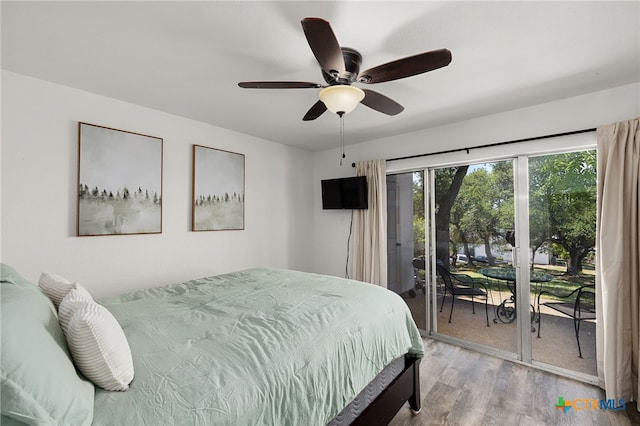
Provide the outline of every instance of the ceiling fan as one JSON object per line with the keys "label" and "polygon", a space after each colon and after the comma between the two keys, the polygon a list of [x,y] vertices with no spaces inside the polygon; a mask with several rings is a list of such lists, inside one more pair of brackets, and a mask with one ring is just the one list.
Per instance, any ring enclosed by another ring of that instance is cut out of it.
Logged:
{"label": "ceiling fan", "polygon": [[351,85],[355,83],[373,84],[405,78],[447,66],[452,60],[451,52],[446,49],[435,50],[407,57],[380,65],[361,72],[362,55],[354,49],[340,46],[328,21],[320,18],[304,18],[301,22],[307,40],[321,68],[323,77],[327,85],[311,82],[273,81],[241,82],[237,84],[242,88],[265,89],[279,89],[322,88],[319,94],[320,99],[309,109],[303,118],[304,121],[314,120],[324,113],[327,109],[341,116],[353,110],[357,104],[361,103],[375,110],[391,116],[403,111],[404,107],[390,98],[370,89],[361,89]]}

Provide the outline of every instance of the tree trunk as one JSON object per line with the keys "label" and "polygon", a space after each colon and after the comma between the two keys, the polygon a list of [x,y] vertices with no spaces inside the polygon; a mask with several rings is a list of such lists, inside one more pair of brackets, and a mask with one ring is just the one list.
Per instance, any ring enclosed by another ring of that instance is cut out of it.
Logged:
{"label": "tree trunk", "polygon": [[449,223],[451,210],[459,192],[463,180],[469,166],[462,166],[457,168],[454,176],[448,188],[436,188],[436,194],[438,205],[438,210],[435,216],[436,236],[436,259],[440,261],[445,268],[449,269]]}
{"label": "tree trunk", "polygon": [[494,258],[491,251],[490,240],[489,242],[490,237],[491,236],[487,234],[483,234],[483,238],[484,242],[485,252],[489,266],[494,266],[495,264]]}
{"label": "tree trunk", "polygon": [[531,247],[532,252],[531,257],[531,265],[533,266],[536,253],[544,243],[543,241],[541,244],[537,244]]}
{"label": "tree trunk", "polygon": [[583,268],[582,263],[588,252],[581,247],[578,248],[572,248],[569,252],[569,257],[567,261],[567,266],[566,275],[574,276],[578,275],[582,272]]}
{"label": "tree trunk", "polygon": [[436,215],[436,258],[445,268],[449,269],[449,230],[447,224],[439,223],[438,219],[438,215]]}
{"label": "tree trunk", "polygon": [[[460,231],[460,238],[463,245],[464,252],[467,257],[467,265],[471,264],[471,258],[470,254],[468,241],[464,232]],[[456,253],[457,255],[457,250]]]}

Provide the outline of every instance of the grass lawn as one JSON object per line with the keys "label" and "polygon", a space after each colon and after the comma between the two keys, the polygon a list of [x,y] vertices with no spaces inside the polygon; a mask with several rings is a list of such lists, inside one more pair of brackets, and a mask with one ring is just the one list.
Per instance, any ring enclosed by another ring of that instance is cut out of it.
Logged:
{"label": "grass lawn", "polygon": [[[547,291],[558,294],[567,294],[581,286],[590,284],[595,286],[595,269],[593,265],[589,265],[583,269],[582,273],[576,276],[565,275],[566,270],[566,266],[554,265],[534,265],[534,269],[538,271],[547,273],[553,276],[553,281],[538,283],[536,292],[536,283],[531,283],[532,296],[537,296],[537,292],[542,291]],[[484,280],[488,289],[493,290],[505,291],[505,285],[504,281],[497,280],[488,278],[476,271],[488,267],[485,265],[460,265],[456,268],[452,268],[452,272],[457,273],[462,273],[478,279]]]}

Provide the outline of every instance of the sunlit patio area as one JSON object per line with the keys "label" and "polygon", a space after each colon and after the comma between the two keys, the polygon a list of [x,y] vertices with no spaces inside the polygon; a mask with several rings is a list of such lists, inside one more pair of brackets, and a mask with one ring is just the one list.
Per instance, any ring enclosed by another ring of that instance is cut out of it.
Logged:
{"label": "sunlit patio area", "polygon": [[[595,321],[582,321],[579,335],[583,358],[579,357],[573,320],[551,308],[542,305],[532,324],[532,356],[534,360],[591,375],[596,375]],[[440,312],[441,296],[438,297],[437,319],[437,329],[438,333],[512,352],[517,352],[517,321],[506,323],[500,320],[496,311],[500,303],[507,295],[503,292],[491,291],[488,301],[489,327],[486,322],[484,300],[475,299],[475,315],[470,298],[457,297],[454,304],[451,324],[448,322],[451,309],[451,296],[447,295],[442,312]],[[404,296],[419,328],[425,329],[425,310],[423,293],[419,291],[416,297]],[[538,338],[538,327],[542,327]]]}

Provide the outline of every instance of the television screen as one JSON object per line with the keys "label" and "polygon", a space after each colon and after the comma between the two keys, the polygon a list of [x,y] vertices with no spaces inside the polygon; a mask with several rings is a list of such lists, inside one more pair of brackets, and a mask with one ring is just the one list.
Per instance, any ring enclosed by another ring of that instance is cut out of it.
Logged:
{"label": "television screen", "polygon": [[322,190],[322,197],[323,209],[368,209],[368,190],[366,177],[362,176],[345,178],[321,180]]}

